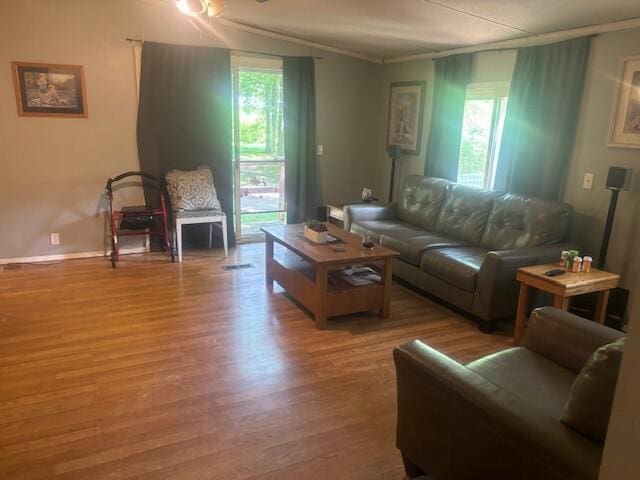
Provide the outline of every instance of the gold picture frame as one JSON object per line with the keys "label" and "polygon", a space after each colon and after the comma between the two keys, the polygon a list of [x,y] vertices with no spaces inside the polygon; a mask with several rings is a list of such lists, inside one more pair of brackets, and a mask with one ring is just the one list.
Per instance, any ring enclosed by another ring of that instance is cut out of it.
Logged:
{"label": "gold picture frame", "polygon": [[49,117],[74,118],[88,118],[88,110],[83,65],[68,65],[44,63],[23,62],[11,61],[17,107],[18,116]]}
{"label": "gold picture frame", "polygon": [[387,145],[399,145],[403,153],[418,155],[420,151],[423,123],[426,85],[426,81],[391,82],[390,88],[387,127]]}
{"label": "gold picture frame", "polygon": [[623,58],[618,79],[617,90],[611,115],[609,135],[607,146],[611,147],[640,149],[640,55]]}

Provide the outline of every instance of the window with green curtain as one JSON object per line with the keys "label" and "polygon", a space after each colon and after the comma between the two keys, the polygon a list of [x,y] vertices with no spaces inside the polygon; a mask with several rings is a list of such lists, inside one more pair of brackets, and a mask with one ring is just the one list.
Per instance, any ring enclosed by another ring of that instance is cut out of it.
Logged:
{"label": "window with green curtain", "polygon": [[517,57],[509,93],[509,98],[497,166],[495,188],[510,192],[552,199],[559,198],[565,179],[572,153],[579,114],[591,37],[584,37],[562,42],[518,49]]}
{"label": "window with green curtain", "polygon": [[[167,171],[172,169],[193,170],[199,165],[209,165],[214,173],[214,182],[221,205],[228,218],[232,218],[233,208],[231,74],[229,49],[175,45],[150,42],[144,42],[142,49],[140,87],[137,128],[138,151],[141,169],[162,179]],[[191,228],[185,236],[188,245],[206,245],[208,241],[208,226],[202,225]],[[228,221],[228,239],[232,246],[235,242],[233,222]],[[152,201],[152,195],[147,200]]]}
{"label": "window with green curtain", "polygon": [[458,173],[458,164],[467,85],[471,77],[473,54],[462,54],[434,59],[435,73],[434,94],[425,165],[425,175],[443,178],[456,181]]}

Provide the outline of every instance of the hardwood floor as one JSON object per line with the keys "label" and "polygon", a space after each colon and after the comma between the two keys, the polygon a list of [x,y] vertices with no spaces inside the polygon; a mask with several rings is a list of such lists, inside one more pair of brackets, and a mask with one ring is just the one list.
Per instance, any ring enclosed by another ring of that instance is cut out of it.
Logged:
{"label": "hardwood floor", "polygon": [[[105,259],[74,260],[50,265],[28,265],[0,270],[0,478],[5,479],[332,479],[402,479],[404,474],[394,442],[395,414],[395,377],[391,353],[394,346],[417,337],[463,362],[511,346],[510,331],[485,336],[472,322],[400,286],[393,286],[390,318],[381,321],[375,313],[329,319],[326,331],[317,331],[311,319],[277,288],[270,294],[263,279],[264,244],[241,245],[226,260],[219,251],[188,253],[183,264],[172,264],[156,254],[125,256],[115,271]],[[222,263],[255,262],[254,269],[222,271]]]}

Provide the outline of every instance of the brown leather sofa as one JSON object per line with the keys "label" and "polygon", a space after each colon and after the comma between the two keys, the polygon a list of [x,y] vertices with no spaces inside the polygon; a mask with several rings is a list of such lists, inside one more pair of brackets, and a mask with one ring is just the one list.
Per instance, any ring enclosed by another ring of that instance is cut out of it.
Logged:
{"label": "brown leather sofa", "polygon": [[533,311],[521,347],[512,348],[477,360],[464,366],[419,341],[413,341],[394,350],[398,396],[397,447],[401,450],[407,473],[410,479],[426,473],[432,480],[597,480],[602,451],[602,447],[559,421],[574,380],[589,357],[602,345],[613,342],[622,336],[620,332],[551,307],[544,307]]}
{"label": "brown leather sofa", "polygon": [[397,203],[387,204],[349,205],[345,207],[345,228],[355,234],[372,236],[374,240],[399,252],[399,258],[394,261],[394,275],[427,292],[474,315],[484,331],[490,330],[495,320],[512,316],[515,312],[517,301],[517,285],[515,274],[518,267],[558,261],[562,250],[576,247],[563,243],[570,227],[573,210],[568,204],[468,187],[442,179],[413,175],[406,178]]}

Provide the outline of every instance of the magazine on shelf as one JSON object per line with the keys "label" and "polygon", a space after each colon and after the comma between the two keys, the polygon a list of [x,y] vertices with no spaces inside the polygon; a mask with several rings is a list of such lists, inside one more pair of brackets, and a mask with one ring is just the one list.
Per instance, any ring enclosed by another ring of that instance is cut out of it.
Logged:
{"label": "magazine on shelf", "polygon": [[346,281],[355,286],[360,286],[369,285],[381,282],[381,276],[372,268],[365,266],[353,266],[342,270],[342,276]]}

